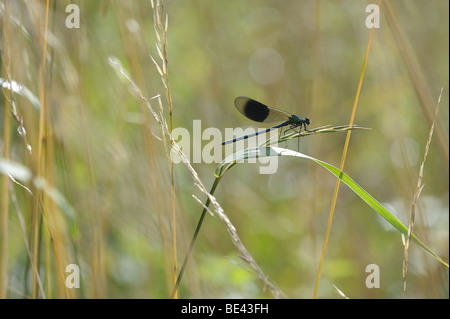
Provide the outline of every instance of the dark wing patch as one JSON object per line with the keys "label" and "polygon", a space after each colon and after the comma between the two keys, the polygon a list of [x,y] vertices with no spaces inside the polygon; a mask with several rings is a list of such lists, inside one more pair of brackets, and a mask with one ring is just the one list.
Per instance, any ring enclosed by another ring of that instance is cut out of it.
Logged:
{"label": "dark wing patch", "polygon": [[264,122],[269,115],[270,111],[269,107],[255,100],[245,97],[237,97],[234,103],[236,108],[245,116],[251,120],[258,122]]}

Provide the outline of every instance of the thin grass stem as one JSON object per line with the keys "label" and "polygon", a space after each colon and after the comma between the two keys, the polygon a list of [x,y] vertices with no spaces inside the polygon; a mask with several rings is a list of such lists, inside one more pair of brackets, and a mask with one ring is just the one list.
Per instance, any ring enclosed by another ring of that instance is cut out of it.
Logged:
{"label": "thin grass stem", "polygon": [[[314,288],[313,297],[315,300],[317,297],[318,291],[321,274],[323,267],[326,252],[332,224],[338,194],[340,185],[340,180],[338,177],[336,183],[331,206],[324,241],[317,274]],[[370,34],[363,64],[355,99],[353,107],[349,125],[353,125],[360,94],[365,72],[366,67],[368,59],[372,40],[375,28],[372,28]],[[340,170],[343,171],[351,135],[351,130],[348,130],[345,142],[341,159]],[[379,9],[382,1],[382,0],[379,0],[378,5]]]}
{"label": "thin grass stem", "polygon": [[435,113],[433,122],[431,126],[426,144],[423,160],[419,170],[419,175],[415,193],[411,207],[411,213],[410,224],[408,228],[408,232],[404,247],[403,268],[402,274],[403,274],[402,298],[404,298],[406,293],[407,266],[408,262],[408,251],[413,231],[415,219],[416,205],[422,190],[424,186],[422,182],[423,178],[424,167],[428,154],[429,148],[433,135],[438,113],[443,90],[442,87],[440,93],[435,109]]}
{"label": "thin grass stem", "polygon": [[[173,289],[170,296],[171,299],[175,298],[178,290],[178,287],[180,283],[190,256],[198,235],[209,207],[211,202],[209,197],[205,204],[199,220],[196,227],[193,237],[191,241],[184,260],[179,273]],[[220,176],[215,178],[215,180],[209,194],[212,196],[216,189],[221,178]]]}

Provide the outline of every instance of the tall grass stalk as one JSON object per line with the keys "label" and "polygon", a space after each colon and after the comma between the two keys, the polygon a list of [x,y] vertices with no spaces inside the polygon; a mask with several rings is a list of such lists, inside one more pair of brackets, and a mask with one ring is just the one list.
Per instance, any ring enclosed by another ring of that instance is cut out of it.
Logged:
{"label": "tall grass stalk", "polygon": [[[2,175],[1,208],[1,212],[0,259],[0,299],[6,298],[7,292],[8,256],[8,240],[9,202],[9,189],[8,185],[9,181],[9,177],[5,174]],[[11,138],[10,113],[12,102],[13,93],[12,90],[3,90],[3,141],[2,157],[8,160],[10,157],[10,142]],[[6,3],[4,10],[5,10],[5,20],[2,37],[7,48],[10,40],[11,41],[9,28],[10,24],[9,17],[9,3]],[[6,50],[2,58],[4,66],[5,77],[11,86],[11,81],[9,73],[10,61],[10,50]]]}
{"label": "tall grass stalk", "polygon": [[[38,70],[38,80],[40,109],[39,120],[38,144],[35,165],[35,176],[45,176],[46,172],[46,163],[42,155],[45,153],[44,147],[48,144],[44,144],[44,139],[50,138],[47,125],[51,124],[47,121],[49,110],[47,109],[46,96],[46,76],[48,75],[46,71],[47,51],[48,17],[49,7],[49,1],[48,0],[45,7],[45,16],[43,32],[43,38],[40,31],[42,30],[40,17],[35,13],[35,27],[37,31],[37,44],[40,49],[41,59]],[[40,253],[41,225],[41,218],[45,216],[47,207],[45,205],[46,201],[42,197],[41,189],[34,188],[32,193],[34,193],[32,211],[32,246],[33,264],[41,264],[39,259]],[[38,298],[37,282],[37,278],[33,271],[32,282],[32,298]],[[49,247],[47,241],[45,241],[47,251]],[[50,278],[47,278],[48,285]],[[45,296],[40,297],[45,299]],[[35,12],[39,12],[37,9]]]}
{"label": "tall grass stalk", "polygon": [[432,138],[438,113],[442,95],[443,89],[442,87],[437,101],[433,123],[432,123],[426,143],[424,155],[422,163],[420,166],[418,180],[413,200],[411,207],[411,214],[409,227],[404,246],[403,263],[403,269],[402,273],[403,275],[402,298],[404,298],[406,293],[407,277],[408,253],[409,248],[413,231],[415,219],[416,207],[419,197],[424,186],[423,183],[423,178],[424,168]]}
{"label": "tall grass stalk", "polygon": [[[152,57],[153,61],[159,70],[163,84],[166,90],[166,96],[169,109],[169,115],[170,133],[173,129],[173,115],[172,96],[170,86],[168,66],[167,47],[168,16],[165,12],[164,4],[164,0],[156,0],[156,6],[154,1],[150,0],[154,15],[154,27],[157,38],[156,46],[162,65],[162,69]],[[175,180],[174,171],[174,162],[170,160],[171,189],[172,201],[172,231],[173,253],[173,281],[176,285],[178,271],[177,260],[177,239],[176,216]],[[178,298],[177,290],[172,296],[174,299]],[[171,143],[170,148],[174,147]]]}
{"label": "tall grass stalk", "polygon": [[[337,179],[331,205],[324,241],[317,274],[315,283],[314,287],[313,298],[317,298],[319,286],[320,279],[324,262],[333,219],[340,183],[340,179]],[[370,33],[364,60],[355,98],[350,119],[349,125],[353,125],[357,108],[362,85],[367,64],[372,40],[375,28],[373,27]],[[343,171],[350,139],[351,133],[350,129],[347,133],[345,142],[341,158],[340,167],[339,166],[340,171]],[[382,0],[379,0],[378,5],[379,9],[382,1]]]}

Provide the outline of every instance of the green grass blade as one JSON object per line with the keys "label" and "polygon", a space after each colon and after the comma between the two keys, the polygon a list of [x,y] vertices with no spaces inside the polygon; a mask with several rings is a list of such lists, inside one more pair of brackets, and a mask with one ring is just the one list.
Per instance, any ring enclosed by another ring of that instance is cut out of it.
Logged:
{"label": "green grass blade", "polygon": [[[303,158],[311,160],[327,169],[329,171],[343,182],[365,202],[396,229],[406,236],[408,233],[408,228],[403,224],[391,213],[372,196],[346,174],[332,165],[304,154],[287,149],[276,147],[262,147],[258,148],[247,149],[235,153],[225,158],[218,166],[215,172],[216,176],[221,176],[233,165],[238,161],[253,158],[258,158],[272,156],[291,156]],[[448,263],[446,262],[424,244],[412,233],[411,237],[418,245],[447,267],[449,267]]]}

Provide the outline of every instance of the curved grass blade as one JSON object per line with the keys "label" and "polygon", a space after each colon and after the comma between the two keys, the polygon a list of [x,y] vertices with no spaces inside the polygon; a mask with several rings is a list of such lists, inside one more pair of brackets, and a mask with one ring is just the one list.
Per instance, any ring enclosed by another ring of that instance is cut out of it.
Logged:
{"label": "curved grass blade", "polygon": [[[304,154],[287,149],[276,147],[260,147],[248,149],[235,153],[225,158],[217,167],[215,173],[216,176],[222,176],[230,167],[234,165],[240,160],[244,160],[252,158],[258,158],[272,156],[290,156],[303,158],[311,160],[324,167],[343,182],[375,211],[387,221],[396,229],[406,236],[408,235],[408,228],[404,225],[391,213],[373,197],[352,179],[349,176],[332,165]],[[449,267],[448,263],[441,258],[423,243],[413,234],[411,234],[411,238],[422,248],[447,267]]]}

